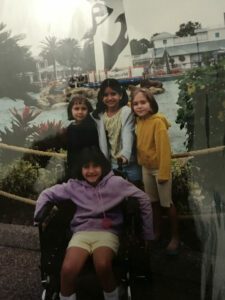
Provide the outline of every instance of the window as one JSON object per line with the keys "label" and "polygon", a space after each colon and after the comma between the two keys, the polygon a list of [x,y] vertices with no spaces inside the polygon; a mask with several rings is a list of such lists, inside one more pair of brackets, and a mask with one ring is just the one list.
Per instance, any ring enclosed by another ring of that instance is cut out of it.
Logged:
{"label": "window", "polygon": [[216,32],[215,35],[216,38],[219,38],[220,37],[220,33],[218,32]]}
{"label": "window", "polygon": [[166,45],[167,44],[167,40],[163,40],[163,44]]}

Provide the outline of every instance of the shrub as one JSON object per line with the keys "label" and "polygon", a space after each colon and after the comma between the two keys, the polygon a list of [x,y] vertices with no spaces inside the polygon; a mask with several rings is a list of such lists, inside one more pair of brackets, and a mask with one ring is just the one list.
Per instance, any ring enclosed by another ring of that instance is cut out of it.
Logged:
{"label": "shrub", "polygon": [[[29,146],[30,142],[29,143],[29,138],[37,129],[35,125],[33,125],[29,124],[41,113],[39,112],[35,112],[27,106],[25,106],[21,113],[15,108],[11,109],[10,111],[13,117],[13,119],[11,123],[11,129],[5,127],[4,130],[0,130],[0,134],[1,142],[6,144],[24,147]],[[21,156],[21,154],[17,152],[13,152],[6,150],[1,150],[1,159],[2,163],[6,164]]]}
{"label": "shrub", "polygon": [[189,192],[191,181],[191,167],[190,163],[187,162],[187,160],[181,159],[175,159],[177,160],[172,160],[172,182],[173,180],[172,188],[172,192],[173,200],[179,212],[186,213],[190,213],[189,202]]}
{"label": "shrub", "polygon": [[34,184],[36,181],[38,177],[38,170],[39,166],[36,164],[34,165],[27,161],[23,160],[15,160],[15,161],[6,167],[2,168],[1,169],[1,174],[0,178],[1,178],[0,186],[2,190],[10,193],[25,197],[31,197],[35,195],[35,193],[33,189]]}

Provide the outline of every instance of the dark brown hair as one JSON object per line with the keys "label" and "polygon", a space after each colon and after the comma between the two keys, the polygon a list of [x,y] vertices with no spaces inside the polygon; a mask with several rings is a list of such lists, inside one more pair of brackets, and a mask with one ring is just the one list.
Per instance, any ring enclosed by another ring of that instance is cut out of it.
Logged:
{"label": "dark brown hair", "polygon": [[88,114],[92,112],[93,110],[92,106],[88,100],[87,98],[82,95],[74,95],[70,101],[68,106],[67,109],[68,120],[74,120],[74,118],[72,114],[72,108],[74,104],[82,104],[86,106],[88,110]]}
{"label": "dark brown hair", "polygon": [[132,90],[131,97],[131,107],[133,111],[133,101],[135,97],[138,93],[142,93],[145,96],[149,103],[151,107],[153,115],[157,113],[159,108],[158,107],[158,103],[157,103],[155,98],[150,91],[146,88],[136,88],[133,92]]}
{"label": "dark brown hair", "polygon": [[84,180],[84,178],[82,174],[82,168],[86,165],[90,163],[93,163],[100,166],[102,169],[102,178],[108,174],[111,170],[111,165],[99,148],[95,146],[91,146],[91,147],[83,149],[79,157],[78,167],[77,178],[79,180]]}
{"label": "dark brown hair", "polygon": [[110,78],[106,79],[101,83],[97,98],[97,101],[96,108],[93,113],[94,118],[99,119],[99,114],[106,111],[106,106],[103,102],[104,95],[106,88],[110,87],[110,88],[121,96],[121,100],[119,102],[119,106],[120,108],[128,104],[128,96],[126,90],[120,85],[119,81],[113,78]]}

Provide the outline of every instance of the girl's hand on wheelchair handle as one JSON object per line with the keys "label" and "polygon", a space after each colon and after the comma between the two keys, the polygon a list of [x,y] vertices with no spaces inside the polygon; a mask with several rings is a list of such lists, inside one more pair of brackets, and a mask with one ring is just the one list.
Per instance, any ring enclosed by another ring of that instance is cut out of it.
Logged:
{"label": "girl's hand on wheelchair handle", "polygon": [[126,157],[122,156],[118,157],[117,156],[117,161],[118,165],[122,164],[123,165],[128,163],[128,161]]}

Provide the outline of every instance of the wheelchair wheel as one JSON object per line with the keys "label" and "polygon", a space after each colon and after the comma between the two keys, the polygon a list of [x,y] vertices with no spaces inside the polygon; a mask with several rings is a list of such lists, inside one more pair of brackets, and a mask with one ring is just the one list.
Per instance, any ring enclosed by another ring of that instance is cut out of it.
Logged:
{"label": "wheelchair wheel", "polygon": [[127,300],[132,300],[131,289],[129,285],[127,288]]}
{"label": "wheelchair wheel", "polygon": [[46,298],[46,290],[44,289],[42,293],[41,300],[45,300]]}
{"label": "wheelchair wheel", "polygon": [[42,295],[41,299],[44,300],[59,300],[59,296],[58,293],[54,292],[52,295],[48,295],[48,292],[45,288],[42,293]]}
{"label": "wheelchair wheel", "polygon": [[131,289],[129,285],[124,286],[120,287],[120,291],[119,296],[120,294],[119,298],[122,300],[132,300]]}

